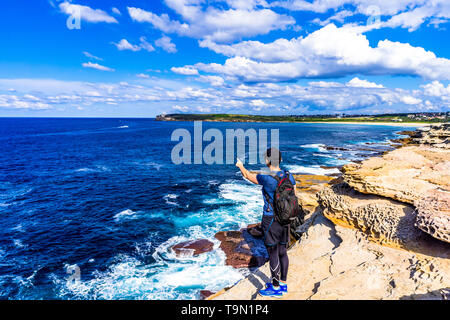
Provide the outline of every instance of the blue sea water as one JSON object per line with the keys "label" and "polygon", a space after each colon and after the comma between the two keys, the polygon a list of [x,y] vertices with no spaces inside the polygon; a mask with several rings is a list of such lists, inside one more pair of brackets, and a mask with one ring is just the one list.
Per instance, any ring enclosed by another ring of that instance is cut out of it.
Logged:
{"label": "blue sea water", "polygon": [[[193,122],[161,122],[150,119],[74,119],[0,118],[0,299],[197,299],[199,290],[204,289],[217,291],[244,278],[245,271],[234,269],[224,264],[224,255],[213,235],[220,230],[233,230],[259,221],[262,213],[262,199],[259,188],[244,180],[234,165],[176,165],[171,162],[171,149],[176,143],[169,139],[176,128],[185,128],[193,132]],[[295,173],[331,174],[339,172],[336,168],[322,168],[342,165],[389,148],[385,143],[396,136],[399,127],[385,126],[273,123],[205,123],[202,128],[233,129],[279,129],[285,167]],[[215,242],[215,250],[195,257],[178,257],[170,250],[171,246],[183,240],[205,238]],[[80,281],[68,281],[74,268],[79,268]],[[346,150],[327,150],[327,146],[346,147]],[[248,166],[256,170],[260,166]]]}

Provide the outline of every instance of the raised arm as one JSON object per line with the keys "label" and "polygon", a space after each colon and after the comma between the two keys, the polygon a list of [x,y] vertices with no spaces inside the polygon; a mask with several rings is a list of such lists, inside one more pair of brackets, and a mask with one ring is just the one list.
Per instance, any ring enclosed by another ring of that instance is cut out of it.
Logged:
{"label": "raised arm", "polygon": [[257,177],[256,179],[256,174],[249,172],[244,166],[240,159],[238,159],[236,163],[236,165],[240,170],[244,178],[248,179],[251,182],[255,184],[258,184]]}

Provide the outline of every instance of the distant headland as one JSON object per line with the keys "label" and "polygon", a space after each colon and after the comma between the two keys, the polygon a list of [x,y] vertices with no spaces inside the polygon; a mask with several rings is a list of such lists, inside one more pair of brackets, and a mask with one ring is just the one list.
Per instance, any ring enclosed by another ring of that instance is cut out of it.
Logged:
{"label": "distant headland", "polygon": [[156,120],[163,121],[201,121],[224,122],[285,122],[314,123],[350,123],[373,124],[412,124],[417,125],[433,123],[444,123],[450,121],[450,112],[441,112],[437,113],[413,113],[366,115],[348,115],[344,114],[322,115],[255,115],[233,114],[165,114],[156,116]]}

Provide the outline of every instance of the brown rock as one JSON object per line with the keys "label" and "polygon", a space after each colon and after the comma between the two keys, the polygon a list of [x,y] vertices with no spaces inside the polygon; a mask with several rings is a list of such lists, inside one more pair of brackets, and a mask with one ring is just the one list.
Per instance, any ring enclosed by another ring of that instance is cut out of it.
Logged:
{"label": "brown rock", "polygon": [[427,193],[419,200],[414,203],[417,211],[416,226],[436,238],[450,243],[450,193],[442,190],[434,190],[431,192]]}
{"label": "brown rock", "polygon": [[196,240],[192,240],[176,244],[176,245],[172,246],[172,250],[176,253],[177,256],[196,256],[202,253],[212,251],[214,245],[211,241],[204,239],[200,239]]}
{"label": "brown rock", "polygon": [[[257,223],[255,224],[251,224],[246,227],[247,231],[254,237],[258,238],[263,236],[263,231],[261,225],[261,223]],[[243,231],[242,229],[241,231]]]}
{"label": "brown rock", "polygon": [[430,237],[415,227],[416,216],[414,206],[389,199],[380,196],[363,194],[356,191],[345,184],[337,184],[318,193],[318,200],[323,210],[325,216],[336,224],[357,229],[367,235],[370,240],[389,246],[418,252],[429,255],[433,255],[440,254],[446,248],[446,244],[438,241]]}
{"label": "brown rock", "polygon": [[406,145],[411,144],[412,140],[412,138],[410,137],[406,137],[408,138],[403,138],[391,139],[391,142],[394,143],[400,144],[402,145]]}
{"label": "brown rock", "polygon": [[413,136],[412,142],[418,144],[430,145],[439,148],[450,149],[450,123],[445,123],[443,124],[439,124],[424,128],[419,129]]}
{"label": "brown rock", "polygon": [[215,293],[208,290],[201,290],[199,291],[200,299],[203,300],[214,294]]}
{"label": "brown rock", "polygon": [[267,260],[267,253],[263,241],[252,236],[247,229],[243,229],[240,231],[223,231],[216,233],[215,238],[221,242],[220,247],[224,252],[226,256],[226,260],[225,263],[234,267],[235,268],[252,268],[262,266]]}
{"label": "brown rock", "polygon": [[325,146],[325,149],[328,150],[344,151],[349,151],[349,149],[342,147],[329,146]]}

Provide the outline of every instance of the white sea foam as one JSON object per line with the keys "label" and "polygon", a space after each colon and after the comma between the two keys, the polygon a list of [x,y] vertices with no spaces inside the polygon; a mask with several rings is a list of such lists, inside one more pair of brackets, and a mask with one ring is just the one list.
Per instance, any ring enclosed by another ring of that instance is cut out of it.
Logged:
{"label": "white sea foam", "polygon": [[127,255],[118,255],[115,262],[109,266],[108,270],[104,272],[96,272],[93,279],[83,281],[67,282],[63,279],[53,276],[53,281],[58,288],[61,297],[73,297],[85,299],[150,299],[154,300],[165,299],[196,299],[200,288],[216,291],[243,278],[243,274],[231,267],[224,265],[224,253],[220,250],[216,250],[194,257],[186,258],[178,257],[169,250],[170,246],[185,240],[187,238],[177,236],[170,239],[159,246],[153,255],[157,262],[147,265],[137,259]]}
{"label": "white sea foam", "polygon": [[218,185],[219,183],[219,181],[217,180],[209,180],[208,183],[209,187],[210,186]]}
{"label": "white sea foam", "polygon": [[125,125],[117,127],[118,128],[129,128],[129,126],[128,125]]}
{"label": "white sea foam", "polygon": [[21,241],[23,240],[18,239],[14,239],[13,242],[14,246],[18,248],[22,249],[27,247],[28,246]]}
{"label": "white sea foam", "polygon": [[158,163],[152,162],[146,162],[141,164],[155,169],[158,171],[163,167],[163,165]]}
{"label": "white sea foam", "polygon": [[106,166],[100,165],[98,165],[93,168],[86,167],[80,168],[75,170],[75,172],[86,173],[90,173],[103,172],[110,171],[108,167]]}
{"label": "white sea foam", "polygon": [[24,231],[25,233],[25,229],[22,223],[19,223],[19,224],[12,228],[10,228],[14,231],[23,233]]}
{"label": "white sea foam", "polygon": [[315,150],[319,152],[327,152],[326,148],[325,150],[326,145],[322,144],[304,144],[306,145],[302,145],[299,147],[306,149],[310,149]]}
{"label": "white sea foam", "polygon": [[174,199],[178,198],[178,195],[176,194],[168,194],[163,197],[165,198]]}
{"label": "white sea foam", "polygon": [[166,204],[174,205],[175,206],[179,206],[179,205],[176,201],[176,200],[179,196],[176,194],[168,194],[163,197],[164,201],[165,199]]}
{"label": "white sea foam", "polygon": [[4,183],[0,184],[0,207],[7,207],[15,204],[19,204],[23,201],[18,201],[17,199],[26,195],[32,191],[33,191],[33,187],[22,186],[18,186],[11,183]]}
{"label": "white sea foam", "polygon": [[[217,291],[242,279],[249,272],[244,270],[237,270],[225,264],[225,255],[219,247],[219,242],[213,237],[217,231],[235,229],[259,221],[261,217],[263,203],[260,186],[253,185],[243,180],[230,180],[219,185],[218,199],[228,205],[212,210],[208,208],[190,213],[188,216],[171,216],[177,235],[160,244],[154,249],[152,245],[155,235],[149,235],[148,239],[136,245],[134,255],[117,255],[106,272],[95,272],[91,280],[68,283],[63,279],[54,277],[54,281],[58,288],[62,298],[102,299],[198,299],[198,290],[203,289]],[[214,250],[197,256],[190,255],[178,256],[170,249],[174,244],[195,239],[208,239],[214,243]],[[136,214],[128,208],[115,216],[119,219],[125,219]],[[163,197],[168,201],[174,201],[180,196],[176,194],[168,194]],[[150,264],[144,264],[144,258],[151,254],[155,261]]]}
{"label": "white sea foam", "polygon": [[93,169],[87,168],[81,168],[74,170],[77,172],[87,172],[94,171]]}
{"label": "white sea foam", "polygon": [[136,212],[132,210],[128,209],[127,209],[117,213],[114,217],[114,218],[116,222],[120,222],[127,219],[136,219]]}
{"label": "white sea foam", "polygon": [[325,161],[325,165],[330,166],[339,166],[347,164],[352,162],[349,160],[341,159],[337,159],[336,156],[342,156],[342,154],[338,155],[338,154],[333,155],[325,154],[319,154],[315,153],[312,155],[328,159]]}
{"label": "white sea foam", "polygon": [[209,204],[222,204],[224,205],[214,209],[206,207],[202,210],[193,212],[187,217],[173,217],[173,222],[177,228],[188,235],[195,231],[199,237],[209,238],[213,238],[215,233],[222,230],[227,230],[245,227],[246,225],[260,221],[263,207],[263,201],[261,193],[261,187],[242,180],[236,181],[229,181],[219,186],[219,194],[217,198],[205,199],[202,203]]}
{"label": "white sea foam", "polygon": [[289,170],[292,173],[296,173],[300,174],[301,173],[306,174],[323,175],[338,174],[340,173],[339,169],[335,168],[326,169],[321,167],[317,165],[310,166],[292,165],[285,165],[285,168]]}

